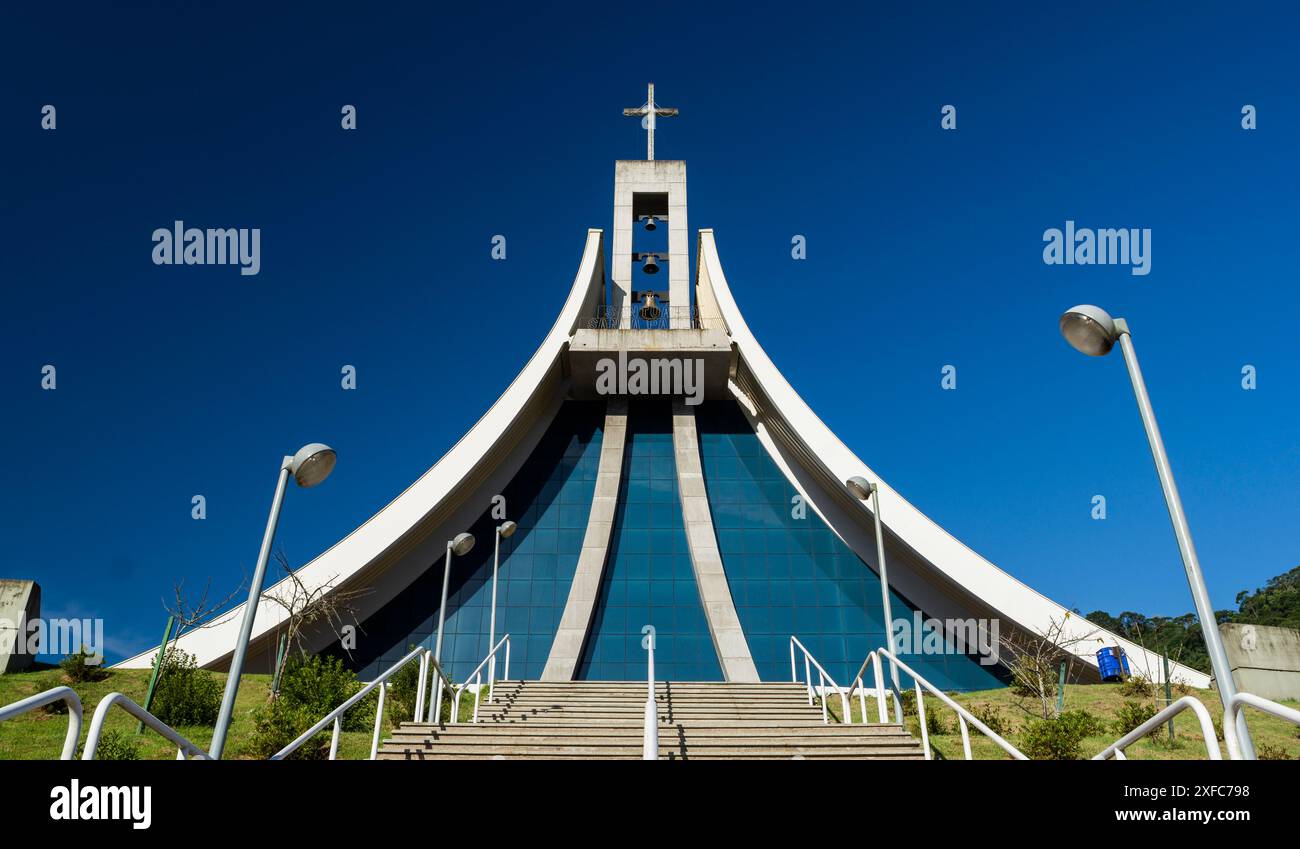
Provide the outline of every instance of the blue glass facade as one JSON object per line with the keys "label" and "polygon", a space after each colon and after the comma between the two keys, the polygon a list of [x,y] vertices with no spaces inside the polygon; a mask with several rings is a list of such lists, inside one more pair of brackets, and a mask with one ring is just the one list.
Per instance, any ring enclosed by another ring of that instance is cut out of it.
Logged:
{"label": "blue glass facade", "polygon": [[[707,402],[696,408],[705,481],[724,566],[738,615],[762,681],[790,681],[790,636],[795,634],[840,684],[846,684],[869,651],[886,643],[879,578],[812,510],[796,511],[792,500],[797,492],[774,463],[734,402]],[[899,656],[932,683],[946,690],[986,689],[1001,686],[991,667],[981,666],[973,656],[959,655]],[[890,599],[894,617],[911,619],[916,607],[894,591]]]}
{"label": "blue glass facade", "polygon": [[642,627],[648,624],[656,628],[656,676],[663,680],[722,681],[721,668],[709,633],[689,553],[678,489],[673,443],[670,401],[658,400],[630,404],[620,494],[602,586],[577,676],[581,679],[636,680],[646,676],[646,653],[641,647]]}
{"label": "blue glass facade", "polygon": [[[605,408],[602,402],[567,401],[527,460],[503,492],[508,516],[518,522],[518,532],[502,542],[498,587],[497,635],[511,634],[511,676],[539,679],[548,656],[576,569],[595,486]],[[470,673],[488,651],[493,545],[496,521],[491,518],[489,503],[470,529],[478,543],[466,557],[453,558],[443,652],[449,674],[458,681]],[[440,557],[404,591],[361,624],[357,647],[350,656],[335,645],[326,651],[339,655],[365,679],[373,678],[417,645],[433,646],[444,559]]]}
{"label": "blue glass facade", "polygon": [[[769,456],[735,402],[707,402],[695,408],[705,483],[722,560],[737,612],[760,677],[765,681],[790,680],[790,635],[797,635],[840,684],[846,684],[868,651],[886,643],[878,577],[811,509],[793,510],[796,491]],[[678,490],[669,400],[630,403],[620,491],[602,583],[577,675],[582,680],[640,680],[647,670],[641,628],[655,626],[657,675],[661,680],[704,681],[723,679],[691,564]],[[512,677],[540,678],[570,591],[583,541],[598,471],[605,403],[566,401],[533,452],[504,491],[508,515],[519,523],[518,533],[502,542],[497,633],[512,635]],[[487,503],[470,530],[479,542],[468,556],[453,559],[443,657],[453,678],[464,679],[487,652],[494,521]],[[412,584],[363,623],[352,654],[330,647],[365,679],[380,673],[417,644],[432,646],[442,577],[441,556]],[[997,670],[961,653],[902,657],[934,684],[948,691],[1000,687]],[[894,617],[912,619],[916,606],[895,591],[892,602]]]}

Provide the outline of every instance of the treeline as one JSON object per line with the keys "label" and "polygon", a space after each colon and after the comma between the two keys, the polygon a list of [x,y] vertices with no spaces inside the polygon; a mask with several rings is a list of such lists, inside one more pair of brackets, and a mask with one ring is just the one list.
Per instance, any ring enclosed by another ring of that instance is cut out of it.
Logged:
{"label": "treeline", "polygon": [[[1192,612],[1175,617],[1148,616],[1128,610],[1114,617],[1104,611],[1095,611],[1085,616],[1089,621],[1171,659],[1208,673],[1210,666],[1199,620]],[[1251,592],[1242,590],[1236,597],[1238,609],[1216,611],[1217,622],[1278,626],[1300,629],[1300,565],[1286,573],[1269,579],[1264,587]]]}

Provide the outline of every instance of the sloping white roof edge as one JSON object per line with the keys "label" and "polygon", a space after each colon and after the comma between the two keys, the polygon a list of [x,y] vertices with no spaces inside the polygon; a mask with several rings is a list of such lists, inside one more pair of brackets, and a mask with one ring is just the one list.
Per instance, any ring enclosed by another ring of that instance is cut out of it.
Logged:
{"label": "sloping white roof edge", "polygon": [[[331,583],[338,589],[396,543],[447,498],[513,426],[536,393],[544,391],[547,375],[563,352],[582,317],[591,314],[595,299],[603,299],[604,271],[602,230],[589,228],[578,270],[569,294],[551,330],[513,382],[480,419],[441,459],[380,511],[295,573],[309,590]],[[205,667],[233,652],[246,602],[230,608],[204,627],[185,633],[175,645],[195,657],[197,666]],[[283,624],[287,614],[279,604],[258,604],[251,640],[256,640]],[[158,649],[154,646],[116,664],[114,668],[148,668]],[[276,592],[280,584],[265,589],[263,595]]]}
{"label": "sloping white roof edge", "polygon": [[[930,565],[1008,619],[1042,636],[1054,622],[1065,622],[1065,637],[1090,638],[1074,646],[1079,658],[1095,667],[1096,637],[1100,636],[1109,644],[1122,646],[1135,670],[1154,678],[1159,676],[1163,660],[1160,656],[1090,622],[1036,591],[971,550],[901,496],[839,440],[802,399],[769,358],[748,327],[731,292],[720,262],[712,229],[699,230],[697,302],[702,312],[714,308],[724,321],[742,359],[784,421],[835,481],[843,481],[858,474],[878,483],[883,524],[922,556]],[[1211,676],[1187,666],[1171,662],[1171,678],[1193,687],[1209,688]]]}

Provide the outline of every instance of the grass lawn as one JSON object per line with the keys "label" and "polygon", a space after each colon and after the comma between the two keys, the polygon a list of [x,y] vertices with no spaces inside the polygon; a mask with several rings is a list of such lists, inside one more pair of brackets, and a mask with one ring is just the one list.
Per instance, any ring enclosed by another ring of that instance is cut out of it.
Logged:
{"label": "grass lawn", "polygon": [[[1101,719],[1109,728],[1104,735],[1086,738],[1082,744],[1084,757],[1092,757],[1124,735],[1112,727],[1125,700],[1118,683],[1090,685],[1067,685],[1064,706],[1065,711],[1083,709]],[[1174,719],[1175,735],[1173,745],[1169,743],[1167,726],[1128,747],[1125,753],[1130,759],[1163,760],[1204,759],[1208,757],[1198,721],[1193,713],[1185,710]],[[1007,688],[951,695],[954,700],[980,717],[985,709],[994,711],[1002,718],[1008,731],[1001,735],[1018,748],[1020,734],[1027,722],[1035,718],[1019,706],[1022,702]],[[1259,756],[1271,755],[1300,760],[1300,727],[1247,707],[1245,714]],[[927,715],[937,713],[943,733],[930,733],[930,742],[937,756],[958,760],[965,759],[955,712],[928,695],[923,701]],[[971,726],[969,735],[974,759],[1004,759],[1008,757],[995,743]],[[1221,706],[1214,691],[1191,691],[1207,708],[1218,726],[1221,721]],[[832,696],[827,705],[837,720],[842,710],[838,697]],[[919,738],[918,721],[914,712],[906,717],[910,731]],[[855,698],[851,705],[852,722],[861,722],[859,703]],[[869,719],[876,719],[875,699],[868,697],[867,707]],[[1221,739],[1216,742],[1223,757],[1227,757],[1226,746]],[[1300,709],[1300,701],[1283,701],[1288,706]],[[1033,709],[1034,705],[1024,700],[1024,705]],[[1164,706],[1162,695],[1159,708]]]}
{"label": "grass lawn", "polygon": [[[55,667],[0,676],[0,705],[5,705],[60,685],[72,686],[82,701],[84,713],[81,740],[83,744],[95,709],[101,699],[112,692],[121,692],[139,704],[144,705],[151,670],[109,670],[106,680],[71,685],[60,668]],[[68,716],[38,709],[0,723],[0,759],[55,759],[59,757],[67,730]],[[225,758],[250,758],[249,740],[254,730],[253,711],[268,701],[271,676],[248,674],[242,678],[226,748]],[[113,708],[105,722],[104,731],[121,730],[138,746],[140,759],[176,759],[176,750],[170,742],[148,728],[140,735],[134,734],[138,721],[123,710]],[[341,733],[338,759],[368,759],[371,743],[371,730]],[[184,736],[206,750],[212,739],[212,727],[182,727],[175,729]],[[373,704],[364,699],[355,709],[368,712],[367,729],[373,729]],[[393,717],[386,707],[385,733],[406,717]],[[467,693],[462,702],[462,718],[467,704],[472,708],[472,699]],[[223,673],[212,673],[224,688],[227,676]]]}
{"label": "grass lawn", "polygon": [[[51,759],[59,756],[67,726],[67,716],[38,709],[0,724],[0,759]],[[1175,718],[1175,743],[1169,745],[1166,727],[1129,747],[1126,754],[1133,759],[1203,759],[1207,756],[1197,721],[1189,711]],[[268,700],[270,678],[266,675],[244,675],[227,746],[228,758],[250,758],[249,740],[254,730],[252,712]],[[105,695],[119,691],[143,705],[151,670],[110,670],[104,681],[72,685],[81,698],[85,712],[82,733],[83,744],[94,708]],[[996,711],[1008,730],[1003,736],[1017,746],[1025,723],[1032,719],[1008,688],[953,695],[957,702],[981,715],[984,710]],[[1272,716],[1247,709],[1248,722],[1259,753],[1300,759],[1300,729]],[[1083,709],[1111,724],[1125,699],[1118,684],[1067,685],[1065,710]],[[0,706],[69,682],[58,667],[0,676]],[[170,743],[148,729],[136,736],[137,720],[121,710],[113,710],[106,721],[105,730],[122,730],[138,746],[141,759],[175,759],[176,752]],[[925,698],[926,713],[936,715],[943,733],[930,733],[930,743],[937,754],[948,759],[963,759],[962,743],[954,712],[933,698]],[[371,733],[367,730],[340,734],[339,759],[363,759],[369,756]],[[992,741],[971,728],[972,755],[978,759],[1001,759],[1007,757]],[[1103,735],[1087,738],[1083,744],[1084,756],[1091,757],[1122,735],[1113,729]],[[181,727],[176,730],[206,750],[213,736],[211,727]],[[1211,691],[1194,692],[1217,719],[1219,704]],[[838,720],[841,709],[839,699],[832,696],[827,707]],[[461,705],[461,716],[467,719],[473,698],[466,694]],[[850,704],[853,722],[862,721],[856,699]],[[402,717],[394,718],[387,709],[385,735]],[[915,714],[906,717],[911,731],[920,737]],[[874,699],[867,699],[868,715],[875,719]],[[364,700],[355,710],[373,711]],[[224,686],[226,675],[213,672]],[[1226,756],[1226,747],[1218,740],[1220,751]],[[1288,706],[1300,708],[1300,703],[1289,701]]]}

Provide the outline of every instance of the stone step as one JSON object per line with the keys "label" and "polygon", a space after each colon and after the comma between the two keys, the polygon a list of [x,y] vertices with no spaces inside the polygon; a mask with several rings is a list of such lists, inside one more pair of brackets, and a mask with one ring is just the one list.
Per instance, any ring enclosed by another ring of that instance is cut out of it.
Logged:
{"label": "stone step", "polygon": [[[583,759],[601,759],[612,758],[639,759],[642,753],[640,745],[609,747],[587,746],[532,746],[470,747],[441,743],[428,750],[383,746],[376,757],[383,760],[511,759],[518,758],[551,759],[574,758]],[[793,757],[839,759],[924,759],[920,748],[870,746],[811,747],[805,745],[706,747],[689,744],[684,753],[671,746],[660,745],[661,759],[789,759]]]}
{"label": "stone step", "polygon": [[[441,735],[393,735],[384,744],[388,746],[411,747],[429,747],[437,745],[535,745],[552,747],[577,744],[597,746],[641,745],[642,735],[634,732],[613,734],[533,735],[508,733],[494,733]],[[916,747],[916,740],[907,734],[830,736],[806,735],[760,731],[751,735],[740,735],[685,733],[680,735],[669,733],[660,735],[661,745],[673,745],[684,744],[690,748],[715,745],[744,745],[765,746],[797,743],[810,746],[874,745]]]}
{"label": "stone step", "polygon": [[[578,735],[528,735],[511,731],[496,733],[489,732],[470,735],[395,735],[387,740],[385,745],[433,745],[437,744],[474,745],[489,745],[494,741],[522,741],[530,745],[625,745],[629,741],[640,745],[641,733],[582,733]],[[723,742],[763,745],[797,741],[810,746],[871,745],[915,745],[913,737],[899,733],[888,735],[803,735],[799,733],[773,732],[755,728],[751,735],[719,735],[715,733],[685,732],[680,735],[659,735],[660,740],[686,741],[688,745],[713,745]]]}
{"label": "stone step", "polygon": [[[520,725],[518,729],[501,730],[483,723],[448,725],[442,727],[421,723],[406,723],[393,732],[393,737],[441,737],[481,735],[488,737],[498,737],[503,734],[548,737],[619,735],[641,735],[644,729],[642,723],[622,723],[594,726],[585,728],[571,725]],[[691,735],[723,736],[806,735],[834,737],[853,736],[884,737],[897,735],[910,736],[907,731],[896,725],[779,724],[752,722],[743,726],[732,723],[709,723],[672,725]]]}
{"label": "stone step", "polygon": [[[484,697],[479,706],[479,722],[442,725],[416,722],[404,723],[385,741],[377,757],[388,760],[518,759],[640,759],[647,688],[645,682],[497,682],[491,703]],[[787,683],[661,682],[654,687],[659,716],[660,759],[922,759],[920,743],[899,725],[892,724],[847,726],[823,721],[821,701],[810,704],[805,685]]]}

